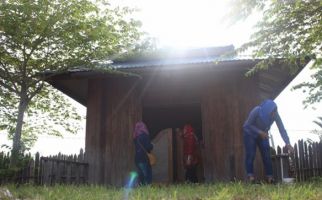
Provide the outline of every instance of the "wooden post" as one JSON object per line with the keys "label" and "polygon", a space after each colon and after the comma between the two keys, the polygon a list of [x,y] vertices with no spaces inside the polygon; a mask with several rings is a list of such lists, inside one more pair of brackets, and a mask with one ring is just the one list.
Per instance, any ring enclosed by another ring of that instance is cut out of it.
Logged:
{"label": "wooden post", "polygon": [[303,140],[300,140],[299,143],[299,156],[300,170],[299,168],[300,172],[301,176],[300,175],[300,180],[303,181],[305,180],[305,174],[304,170],[305,166],[304,157],[304,147]]}
{"label": "wooden post", "polygon": [[40,158],[39,173],[39,184],[44,184],[43,181],[43,166],[44,168],[43,164],[44,160],[43,162],[43,157]]}
{"label": "wooden post", "polygon": [[60,161],[62,158],[61,154],[60,152],[57,156],[58,161],[57,164],[57,174],[56,172],[57,176],[57,183],[61,184],[62,182],[62,165]]}
{"label": "wooden post", "polygon": [[315,142],[313,144],[313,166],[314,164],[313,168],[314,166],[313,176],[318,176],[318,162],[319,156],[318,158],[319,154],[318,156],[318,150],[317,146],[318,148],[318,144],[319,143]]}
{"label": "wooden post", "polygon": [[294,162],[295,172],[295,176],[297,181],[300,181],[300,176],[299,163],[298,150],[298,146],[296,143],[294,146]]}
{"label": "wooden post", "polygon": [[314,172],[313,174],[314,167],[313,164],[313,152],[311,143],[308,147],[308,156],[309,172],[309,176],[310,178],[313,177]]}
{"label": "wooden post", "polygon": [[305,180],[308,180],[309,176],[309,167],[308,156],[309,158],[308,153],[308,149],[307,142],[304,142],[304,154],[305,170]]}
{"label": "wooden post", "polygon": [[287,148],[285,146],[283,149],[282,158],[281,156],[283,170],[284,176],[283,178],[287,178],[290,177],[290,167],[289,169],[290,164],[289,159],[290,159]]}
{"label": "wooden post", "polygon": [[318,152],[319,156],[318,154],[318,160],[319,158],[318,162],[319,176],[322,176],[322,141],[320,141],[320,142],[317,146]]}
{"label": "wooden post", "polygon": [[34,169],[34,183],[37,185],[41,184],[40,183],[40,179],[39,174],[40,176],[39,171],[40,163],[39,156],[39,152],[37,152],[35,156]]}
{"label": "wooden post", "polygon": [[277,180],[281,181],[282,179],[281,164],[281,159],[279,155],[281,155],[281,147],[279,146],[277,147],[276,162],[276,170]]}

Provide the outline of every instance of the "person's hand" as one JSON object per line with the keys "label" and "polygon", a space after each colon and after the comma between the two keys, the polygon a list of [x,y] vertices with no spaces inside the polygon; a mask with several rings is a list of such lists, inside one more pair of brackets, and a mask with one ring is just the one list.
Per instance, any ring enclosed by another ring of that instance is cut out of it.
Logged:
{"label": "person's hand", "polygon": [[263,131],[262,130],[259,134],[260,138],[263,140],[268,139],[269,138],[268,133],[267,133]]}
{"label": "person's hand", "polygon": [[193,157],[192,155],[187,155],[186,160],[186,164],[185,162],[186,166],[189,166],[187,167],[191,166]]}
{"label": "person's hand", "polygon": [[287,144],[286,147],[288,151],[288,153],[294,153],[294,151],[293,147],[289,144]]}

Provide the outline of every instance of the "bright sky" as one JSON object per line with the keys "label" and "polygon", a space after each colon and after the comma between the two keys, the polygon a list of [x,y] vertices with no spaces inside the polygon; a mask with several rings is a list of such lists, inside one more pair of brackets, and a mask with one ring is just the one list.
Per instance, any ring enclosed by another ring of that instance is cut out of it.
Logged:
{"label": "bright sky", "polygon": [[[306,96],[301,89],[293,91],[292,87],[296,85],[305,81],[310,81],[312,80],[310,76],[315,72],[310,69],[311,62],[284,90],[275,100],[278,106],[278,110],[292,143],[295,143],[297,140],[310,138],[315,140],[319,137],[309,132],[315,129],[320,130],[319,128],[313,121],[317,119],[318,116],[322,116],[322,102],[311,106],[305,109],[302,103]],[[280,136],[276,125],[275,124],[271,127],[271,131],[273,135],[274,142],[280,145],[284,143],[283,142]]]}
{"label": "bright sky", "polygon": [[[194,47],[203,47],[228,45],[233,44],[236,48],[247,41],[252,32],[252,27],[260,17],[260,14],[255,14],[248,19],[229,27],[224,17],[228,10],[227,1],[219,0],[199,0],[197,1],[189,0],[112,0],[110,4],[115,5],[135,7],[141,10],[132,17],[142,21],[143,25],[142,29],[157,39],[159,47],[189,48]],[[305,97],[300,90],[291,93],[290,88],[295,84],[291,84],[276,100],[280,114],[287,130],[292,143],[301,138],[318,138],[309,133],[311,129],[319,128],[311,122],[322,112],[322,104],[315,105],[317,110],[308,109],[304,110],[302,103]],[[40,136],[38,141],[32,151],[33,152],[39,151],[44,155],[57,154],[59,151],[67,153],[76,153],[85,146],[85,121],[83,121],[84,128],[78,135],[66,135],[64,139],[51,136]],[[310,70],[306,69],[293,81],[298,83],[304,80],[310,80]],[[272,131],[275,144],[283,144],[277,130],[274,124]],[[0,144],[12,144],[6,140],[5,134],[0,134]],[[86,109],[78,104],[79,111],[85,115]]]}
{"label": "bright sky", "polygon": [[251,17],[244,23],[239,23],[234,26],[229,27],[225,17],[228,11],[228,1],[218,0],[197,0],[199,1],[190,0],[111,0],[112,4],[129,6],[140,10],[135,16],[135,18],[141,20],[143,23],[143,30],[147,32],[158,40],[160,47],[168,47],[183,48],[196,47],[219,46],[233,44],[237,47],[247,40],[251,32],[251,28],[258,18],[258,14]]}

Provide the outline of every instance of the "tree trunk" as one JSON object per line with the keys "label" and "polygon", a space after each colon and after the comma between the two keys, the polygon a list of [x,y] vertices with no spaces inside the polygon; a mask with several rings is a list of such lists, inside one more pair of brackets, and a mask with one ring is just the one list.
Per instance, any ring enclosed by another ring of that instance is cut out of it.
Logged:
{"label": "tree trunk", "polygon": [[13,167],[17,166],[19,155],[19,154],[21,150],[21,135],[23,123],[24,113],[25,112],[28,105],[27,94],[26,90],[21,92],[19,105],[18,109],[18,113],[16,127],[13,139],[12,151],[11,153],[10,166]]}

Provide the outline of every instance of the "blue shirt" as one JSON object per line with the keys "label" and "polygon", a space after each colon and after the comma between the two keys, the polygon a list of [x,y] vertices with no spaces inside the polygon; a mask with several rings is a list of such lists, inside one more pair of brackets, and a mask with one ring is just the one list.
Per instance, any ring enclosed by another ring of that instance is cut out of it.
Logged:
{"label": "blue shirt", "polygon": [[261,131],[266,132],[269,130],[274,120],[279,130],[281,136],[285,143],[286,144],[290,144],[289,138],[287,133],[285,129],[282,121],[277,111],[273,118],[272,118],[270,123],[268,126],[263,122],[259,116],[259,112],[260,108],[259,106],[256,106],[250,113],[247,120],[245,122],[243,126],[244,134],[249,134],[256,138],[257,138],[259,134]]}

